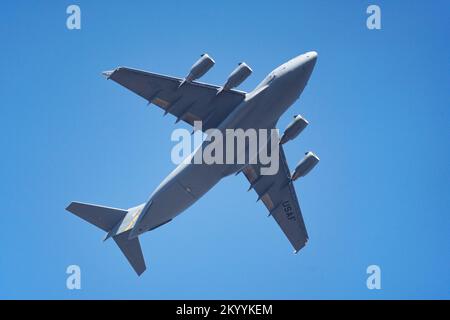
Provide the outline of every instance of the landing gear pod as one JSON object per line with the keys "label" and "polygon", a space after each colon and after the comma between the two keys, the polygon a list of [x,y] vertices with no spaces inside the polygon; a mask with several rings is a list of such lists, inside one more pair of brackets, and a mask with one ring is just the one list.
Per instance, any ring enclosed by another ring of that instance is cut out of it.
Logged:
{"label": "landing gear pod", "polygon": [[312,152],[307,152],[305,158],[301,161],[299,163],[292,174],[291,180],[294,181],[301,177],[303,177],[307,175],[317,164],[320,160],[317,155],[316,155]]}

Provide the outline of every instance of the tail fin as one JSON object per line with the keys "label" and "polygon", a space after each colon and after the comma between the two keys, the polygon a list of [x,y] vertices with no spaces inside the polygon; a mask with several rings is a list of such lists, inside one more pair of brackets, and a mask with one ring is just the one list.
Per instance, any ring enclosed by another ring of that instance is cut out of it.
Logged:
{"label": "tail fin", "polygon": [[88,204],[76,202],[72,202],[66,209],[76,215],[88,222],[94,225],[107,232],[111,230],[124,218],[127,213],[127,210],[106,207]]}
{"label": "tail fin", "polygon": [[128,240],[130,230],[119,234],[115,234],[117,229],[127,215],[128,210],[119,209],[76,202],[72,202],[66,209],[67,210],[108,233],[107,239],[111,235],[116,243],[131,265],[137,274],[141,275],[146,269],[145,261],[141,249],[138,237]]}
{"label": "tail fin", "polygon": [[130,231],[128,231],[113,237],[114,240],[133,268],[139,277],[146,269],[145,262],[138,237],[132,239],[128,239]]}

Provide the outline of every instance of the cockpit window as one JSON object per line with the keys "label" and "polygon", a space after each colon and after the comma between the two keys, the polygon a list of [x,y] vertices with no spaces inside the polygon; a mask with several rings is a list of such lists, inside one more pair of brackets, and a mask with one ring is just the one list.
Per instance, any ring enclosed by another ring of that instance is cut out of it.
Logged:
{"label": "cockpit window", "polygon": [[267,77],[266,84],[270,84],[276,77],[274,73],[272,73]]}

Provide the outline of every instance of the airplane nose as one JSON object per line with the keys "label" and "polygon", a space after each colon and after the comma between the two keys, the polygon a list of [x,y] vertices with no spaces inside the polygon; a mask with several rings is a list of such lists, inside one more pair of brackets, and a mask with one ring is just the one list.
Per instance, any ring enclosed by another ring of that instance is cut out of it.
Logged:
{"label": "airplane nose", "polygon": [[292,67],[293,65],[293,67],[292,71],[296,71],[294,73],[296,78],[304,79],[308,79],[312,73],[312,72],[314,68],[318,57],[318,53],[315,51],[310,51],[300,55],[293,59]]}
{"label": "airplane nose", "polygon": [[315,62],[317,60],[318,54],[316,51],[311,51],[307,53],[306,52],[306,57],[308,61]]}
{"label": "airplane nose", "polygon": [[304,66],[309,73],[311,73],[315,66],[317,59],[318,55],[316,51],[309,51],[311,52],[307,52],[304,56]]}

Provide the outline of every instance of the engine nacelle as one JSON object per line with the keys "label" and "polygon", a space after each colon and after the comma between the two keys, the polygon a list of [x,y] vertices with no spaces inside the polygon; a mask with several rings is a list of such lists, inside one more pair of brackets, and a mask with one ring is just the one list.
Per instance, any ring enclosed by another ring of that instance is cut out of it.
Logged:
{"label": "engine nacelle", "polygon": [[198,79],[201,77],[214,66],[215,62],[207,53],[201,55],[200,59],[193,65],[189,73],[185,79],[186,82],[190,82]]}
{"label": "engine nacelle", "polygon": [[241,62],[238,66],[229,76],[226,82],[223,86],[221,90],[229,90],[238,86],[247,78],[251,75],[252,71],[252,70],[245,62]]}
{"label": "engine nacelle", "polygon": [[305,119],[300,115],[296,115],[295,117],[294,115],[294,119],[287,127],[283,135],[280,140],[280,144],[283,144],[297,137],[306,127],[309,124],[307,120]]}
{"label": "engine nacelle", "polygon": [[307,152],[306,155],[303,160],[299,162],[299,163],[292,174],[292,178],[291,176],[292,181],[294,181],[301,177],[303,177],[307,175],[317,164],[320,160],[313,152]]}

